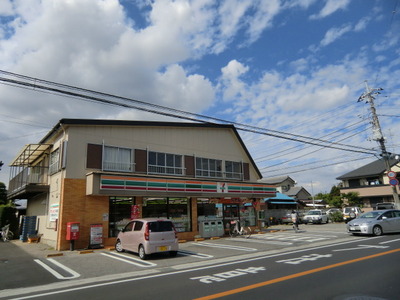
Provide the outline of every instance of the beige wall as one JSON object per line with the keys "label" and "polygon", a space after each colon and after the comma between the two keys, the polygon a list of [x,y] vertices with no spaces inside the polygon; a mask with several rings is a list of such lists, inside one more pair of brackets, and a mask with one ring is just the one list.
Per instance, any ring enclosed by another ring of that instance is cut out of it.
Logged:
{"label": "beige wall", "polygon": [[[99,144],[103,143],[108,146],[112,146],[125,147],[133,149],[147,149],[153,151],[185,155],[194,155],[198,157],[236,161],[251,162],[234,134],[230,129],[212,128],[161,127],[131,127],[123,126],[119,127],[101,126],[73,126],[66,129],[68,142],[67,159],[68,168],[66,178],[83,178],[90,170],[86,169],[86,152],[88,143]],[[250,181],[256,181],[259,179],[257,173],[250,164]]]}

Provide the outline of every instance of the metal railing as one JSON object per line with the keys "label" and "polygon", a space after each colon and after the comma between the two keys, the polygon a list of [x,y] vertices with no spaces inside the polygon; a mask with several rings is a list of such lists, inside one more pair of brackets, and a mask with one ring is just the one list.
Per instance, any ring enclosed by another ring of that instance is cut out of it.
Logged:
{"label": "metal railing", "polygon": [[37,167],[28,167],[24,168],[11,179],[9,183],[9,191],[10,193],[18,190],[29,184],[36,184],[47,185],[48,183],[48,167],[39,167],[35,166]]}

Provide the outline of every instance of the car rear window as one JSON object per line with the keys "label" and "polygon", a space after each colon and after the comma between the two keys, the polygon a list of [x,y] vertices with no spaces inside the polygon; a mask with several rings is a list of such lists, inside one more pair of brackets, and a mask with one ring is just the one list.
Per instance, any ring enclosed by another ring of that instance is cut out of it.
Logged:
{"label": "car rear window", "polygon": [[149,230],[152,232],[160,232],[169,231],[173,231],[173,226],[172,222],[166,221],[158,221],[156,222],[150,222],[149,225]]}

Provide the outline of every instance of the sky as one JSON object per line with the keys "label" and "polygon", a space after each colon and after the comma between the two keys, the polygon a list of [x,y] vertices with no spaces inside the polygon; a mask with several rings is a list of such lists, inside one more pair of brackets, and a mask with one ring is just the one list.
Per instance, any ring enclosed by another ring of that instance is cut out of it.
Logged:
{"label": "sky", "polygon": [[[258,128],[274,134],[268,135],[239,130],[241,136],[264,178],[288,175],[312,194],[329,192],[331,187],[339,183],[337,177],[377,159],[380,149],[371,126],[370,102],[358,100],[368,87],[372,89],[384,88],[374,101],[388,151],[400,154],[400,85],[400,7],[399,0],[187,0],[0,0],[0,70],[54,82],[129,98]],[[0,82],[0,160],[4,162],[0,175],[0,182],[8,184],[10,163],[25,144],[38,143],[61,118],[69,118],[177,121],[172,118],[137,110],[105,105],[19,87]],[[298,142],[299,138],[313,143]],[[0,72],[0,79],[7,76]]]}

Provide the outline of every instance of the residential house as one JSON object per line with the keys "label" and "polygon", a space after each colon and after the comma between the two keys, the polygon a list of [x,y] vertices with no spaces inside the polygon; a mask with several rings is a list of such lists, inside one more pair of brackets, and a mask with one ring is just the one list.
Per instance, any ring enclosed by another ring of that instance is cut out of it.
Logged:
{"label": "residential house", "polygon": [[[199,227],[204,225],[202,221],[210,219],[222,221],[225,228],[232,220],[239,219],[244,225],[258,227],[257,210],[262,209],[264,197],[274,197],[276,192],[273,186],[259,182],[261,174],[234,126],[222,124],[76,119],[62,119],[36,144],[26,145],[10,164],[11,172],[8,198],[13,199],[27,199],[27,217],[44,242],[59,250],[68,250],[72,243],[77,248],[95,247],[104,244],[112,244],[118,232],[132,219],[140,217],[158,217],[171,219],[174,223],[180,239],[192,239],[199,234]],[[79,234],[68,238],[77,238],[74,242],[67,239],[67,230],[79,230]]]}
{"label": "residential house", "polygon": [[[373,208],[377,203],[386,202],[393,202],[393,188],[389,183],[389,179],[387,175],[387,169],[383,159],[378,159],[357,169],[340,176],[336,178],[341,181],[339,187],[341,193],[357,192],[360,198],[361,196],[364,208]],[[398,160],[392,158],[389,162],[392,171],[400,175],[400,166]],[[399,188],[397,184],[396,190],[399,194]]]}

